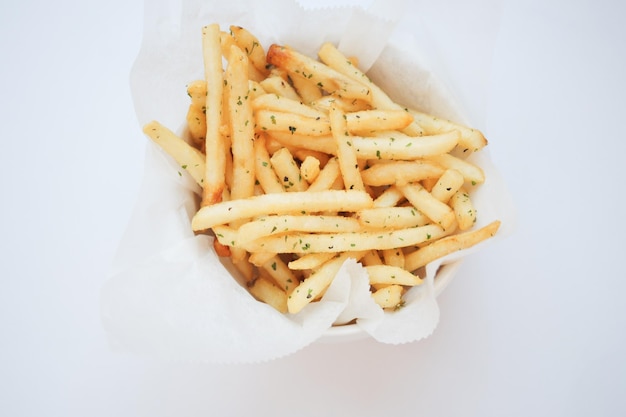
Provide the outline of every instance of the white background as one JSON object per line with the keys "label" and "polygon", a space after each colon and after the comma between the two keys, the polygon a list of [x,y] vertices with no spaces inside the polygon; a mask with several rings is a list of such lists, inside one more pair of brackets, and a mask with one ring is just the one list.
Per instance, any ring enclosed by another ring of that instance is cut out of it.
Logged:
{"label": "white background", "polygon": [[[523,4],[484,0],[471,6],[459,1],[410,4],[413,15],[434,34],[430,48],[455,52],[443,75],[490,141],[490,152],[507,183],[518,212],[516,233],[465,261],[457,277],[440,298],[441,322],[434,335],[422,342],[394,347],[366,340],[347,344],[315,344],[287,358],[263,364],[230,366],[168,363],[111,352],[98,315],[99,292],[129,217],[140,185],[145,142],[134,114],[127,78],[141,42],[143,6],[139,0],[98,2],[29,0],[0,6],[0,416],[120,416],[281,415],[570,416],[617,416],[626,414],[625,278],[622,255],[624,248],[624,113],[626,109],[626,7],[620,1],[527,2]],[[472,32],[491,42],[488,56],[472,54]],[[474,73],[475,59],[488,59],[490,72]]]}

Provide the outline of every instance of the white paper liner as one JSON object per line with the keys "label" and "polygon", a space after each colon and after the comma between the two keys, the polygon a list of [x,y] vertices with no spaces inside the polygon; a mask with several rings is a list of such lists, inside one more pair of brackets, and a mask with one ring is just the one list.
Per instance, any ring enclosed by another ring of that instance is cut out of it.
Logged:
{"label": "white paper liner", "polygon": [[[189,221],[196,209],[197,188],[190,176],[147,139],[144,179],[138,200],[108,280],[102,290],[101,305],[103,322],[113,346],[121,350],[172,359],[222,363],[265,361],[290,354],[317,340],[335,323],[346,323],[356,318],[356,325],[380,342],[396,344],[419,340],[430,335],[437,326],[439,315],[434,289],[435,273],[441,264],[453,262],[472,250],[459,252],[428,265],[424,283],[406,293],[406,305],[397,312],[383,312],[370,297],[367,275],[362,267],[352,260],[346,262],[321,301],[311,304],[296,315],[284,315],[257,301],[233,279],[228,269],[214,253],[208,236],[194,236]],[[200,28],[208,23],[219,22],[224,30],[232,23],[252,30],[266,48],[271,42],[288,44],[313,56],[323,41],[336,42],[345,54],[358,56],[369,70],[368,75],[400,103],[455,120],[465,121],[451,96],[444,87],[422,64],[415,51],[402,51],[402,45],[389,45],[387,37],[393,33],[395,21],[382,19],[357,8],[342,9],[341,13],[327,10],[306,11],[290,0],[262,2],[232,1],[215,5],[211,2],[166,0],[146,3],[144,41],[131,76],[131,85],[139,123],[158,120],[171,128],[181,126],[188,106],[185,87],[192,80],[202,78]],[[506,226],[512,212],[505,188],[486,151],[472,156],[485,170],[487,181],[474,192],[473,199],[479,214],[477,228],[499,218]],[[374,2],[373,9],[390,6],[392,2]]]}

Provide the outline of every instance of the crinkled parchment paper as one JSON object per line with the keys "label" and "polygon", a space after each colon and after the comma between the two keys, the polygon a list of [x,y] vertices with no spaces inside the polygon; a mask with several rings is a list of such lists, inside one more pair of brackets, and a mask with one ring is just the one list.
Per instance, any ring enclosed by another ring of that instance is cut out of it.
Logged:
{"label": "crinkled parchment paper", "polygon": [[[189,222],[196,209],[197,185],[166,155],[146,138],[145,173],[138,200],[111,272],[101,294],[102,319],[113,347],[120,350],[170,359],[225,363],[266,361],[293,353],[320,338],[335,323],[346,323],[356,318],[356,325],[380,342],[395,344],[415,341],[430,335],[438,324],[439,312],[434,292],[434,275],[442,263],[454,262],[471,250],[458,253],[433,263],[426,268],[425,282],[406,293],[406,306],[394,313],[385,313],[371,300],[367,277],[362,266],[351,260],[346,262],[321,301],[311,304],[298,314],[284,315],[257,301],[232,277],[229,267],[214,254],[209,236],[194,236]],[[176,131],[183,126],[188,103],[186,84],[202,77],[201,26],[217,21],[225,29],[232,24],[245,27],[255,34],[266,48],[272,43],[287,44],[313,56],[324,41],[335,42],[345,54],[359,57],[362,68],[393,97],[404,105],[429,111],[443,117],[464,121],[449,93],[425,66],[417,51],[390,41],[403,7],[392,1],[374,1],[369,11],[358,8],[305,10],[292,0],[207,2],[188,0],[162,0],[146,3],[143,45],[131,75],[131,85],[139,123],[157,120]],[[485,150],[471,157],[484,168],[488,180],[473,195],[479,214],[479,227],[497,218],[506,221],[507,211],[504,187]],[[410,34],[402,34],[401,39],[411,39]]]}

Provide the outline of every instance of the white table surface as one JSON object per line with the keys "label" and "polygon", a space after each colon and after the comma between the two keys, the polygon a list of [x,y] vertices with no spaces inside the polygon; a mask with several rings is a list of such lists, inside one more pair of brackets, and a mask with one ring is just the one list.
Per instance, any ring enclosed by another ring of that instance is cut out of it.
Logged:
{"label": "white table surface", "polygon": [[[530,416],[626,416],[626,302],[626,274],[623,269],[624,227],[624,113],[626,109],[626,7],[619,1],[517,2],[482,1],[475,8],[455,0],[429,6],[423,18],[434,35],[432,48],[457,48],[459,60],[450,64],[448,77],[471,116],[480,116],[493,159],[506,180],[517,209],[518,225],[514,235],[466,260],[456,278],[440,298],[441,321],[434,335],[421,342],[393,347],[368,340],[345,344],[315,344],[286,358],[258,365],[181,365],[110,352],[97,308],[99,294],[140,185],[145,142],[135,118],[128,83],[129,72],[141,42],[143,4],[138,0],[97,2],[35,0],[0,4],[0,201],[0,416],[168,416],[319,415]],[[493,43],[489,73],[472,73],[472,50],[463,33],[485,30],[483,23],[497,17],[501,23],[486,35]],[[416,14],[425,2],[408,6]]]}

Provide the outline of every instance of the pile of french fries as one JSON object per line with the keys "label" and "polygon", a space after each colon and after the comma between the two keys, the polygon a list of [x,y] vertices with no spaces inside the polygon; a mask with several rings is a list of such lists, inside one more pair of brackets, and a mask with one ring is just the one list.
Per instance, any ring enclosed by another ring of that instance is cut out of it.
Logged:
{"label": "pile of french fries", "polygon": [[216,254],[229,258],[244,278],[251,294],[281,312],[295,313],[321,298],[346,259],[352,258],[363,264],[369,276],[373,300],[385,310],[399,309],[403,304],[403,293],[422,282],[419,276],[426,264],[445,255],[472,246],[496,234],[500,221],[475,230],[476,212],[469,191],[485,181],[483,170],[465,158],[488,144],[480,131],[398,105],[359,69],[357,58],[347,57],[329,42],[320,47],[317,60],[286,46],[271,45],[266,52],[256,37],[244,28],[234,26],[223,32],[217,23],[202,27],[202,48],[205,78],[188,84],[187,91],[191,100],[187,115],[188,137],[180,136],[153,120],[144,127],[144,132],[189,173],[202,189],[201,206],[191,221],[194,232],[213,234]]}

